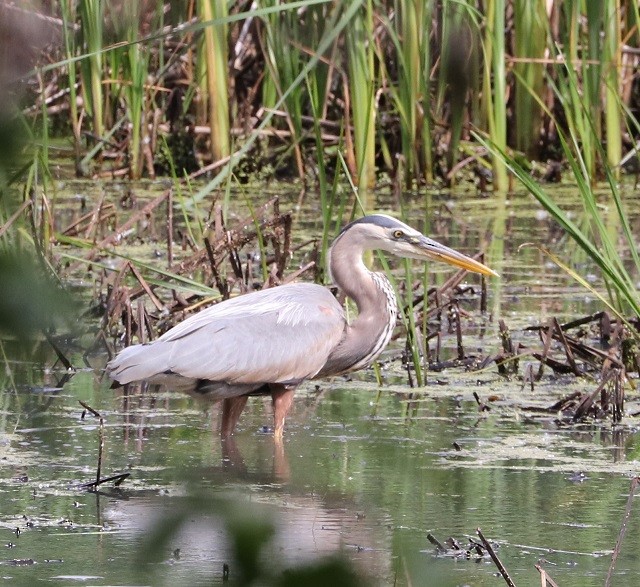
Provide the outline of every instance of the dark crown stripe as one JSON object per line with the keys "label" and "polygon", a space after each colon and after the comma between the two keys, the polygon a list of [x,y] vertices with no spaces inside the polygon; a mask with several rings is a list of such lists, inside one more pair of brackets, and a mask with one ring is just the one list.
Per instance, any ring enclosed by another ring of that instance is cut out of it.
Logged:
{"label": "dark crown stripe", "polygon": [[356,224],[369,224],[385,228],[403,227],[405,225],[394,218],[385,215],[377,214],[362,217],[353,221],[344,227],[339,234],[338,238]]}

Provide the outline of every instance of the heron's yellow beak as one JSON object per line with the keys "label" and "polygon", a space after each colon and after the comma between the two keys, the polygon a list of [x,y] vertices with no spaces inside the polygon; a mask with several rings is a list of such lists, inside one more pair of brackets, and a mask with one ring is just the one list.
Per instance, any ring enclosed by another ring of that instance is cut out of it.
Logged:
{"label": "heron's yellow beak", "polygon": [[497,273],[488,267],[478,261],[459,252],[443,245],[427,237],[422,236],[413,242],[416,252],[415,258],[423,259],[427,258],[440,261],[472,272],[499,277]]}

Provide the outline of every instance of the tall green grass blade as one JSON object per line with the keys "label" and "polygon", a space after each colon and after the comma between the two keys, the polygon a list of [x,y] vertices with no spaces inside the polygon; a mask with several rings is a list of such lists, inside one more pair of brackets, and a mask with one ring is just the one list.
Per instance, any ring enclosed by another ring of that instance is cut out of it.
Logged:
{"label": "tall green grass blade", "polygon": [[[599,237],[603,243],[596,243],[575,224],[567,215],[531,176],[517,161],[488,140],[476,135],[476,139],[488,149],[495,156],[501,157],[508,167],[525,187],[564,229],[568,234],[598,267],[601,271],[605,280],[624,301],[635,315],[640,316],[640,296],[631,277],[626,270],[616,250],[608,240],[608,234],[601,221],[598,225]],[[580,190],[585,190],[591,187],[578,172],[577,178]],[[581,171],[579,164],[574,162],[574,173]],[[591,198],[587,196],[587,208],[592,207]]]}
{"label": "tall green grass blade", "polygon": [[[486,11],[486,31],[484,44],[485,66],[483,85],[483,98],[486,94],[486,104],[489,135],[492,141],[500,150],[505,151],[507,147],[506,118],[506,80],[505,25],[506,11],[505,0],[488,0]],[[493,158],[494,189],[500,192],[509,190],[507,171],[504,161],[501,157]]]}
{"label": "tall green grass blade", "polygon": [[204,32],[205,44],[204,56],[206,65],[206,74],[208,95],[210,135],[211,151],[213,161],[219,161],[230,154],[230,132],[228,90],[228,49],[227,27],[225,20],[228,15],[227,2],[218,0],[198,0],[199,13],[207,25]]}
{"label": "tall green grass blade", "polygon": [[[543,61],[547,48],[547,35],[546,1],[542,0],[516,0],[514,4],[514,21],[515,31],[513,36],[514,42],[515,56],[518,60],[514,65],[514,69],[517,73],[515,88],[515,145],[517,149],[535,157],[538,153],[538,144],[543,111],[531,94],[542,96],[544,89],[544,68]],[[517,79],[524,79],[526,85],[521,84]]]}
{"label": "tall green grass blade", "polygon": [[149,47],[136,42],[139,37],[139,26],[142,16],[140,3],[130,2],[123,5],[122,13],[118,14],[118,18],[113,23],[118,36],[127,43],[126,47],[114,49],[110,54],[112,61],[112,71],[120,73],[119,82],[121,94],[126,105],[127,114],[131,127],[131,131],[128,144],[129,174],[132,179],[139,179],[142,174],[143,165],[142,150],[142,143],[146,136],[145,85],[149,77]]}
{"label": "tall green grass blade", "polygon": [[[394,50],[394,61],[397,61],[397,83],[389,87],[399,116],[402,147],[401,151],[406,159],[403,181],[408,188],[413,180],[432,182],[433,177],[432,160],[430,86],[431,54],[430,42],[432,13],[432,3],[417,2],[413,0],[396,0],[395,18],[393,22],[383,14],[378,16],[385,25]],[[385,54],[377,56],[381,68],[385,66]],[[392,72],[386,70],[385,75],[391,78]]]}
{"label": "tall green grass blade", "polygon": [[93,130],[98,137],[102,137],[104,133],[103,112],[103,92],[102,87],[103,61],[102,57],[105,50],[103,43],[103,3],[99,0],[80,0],[78,7],[81,26],[80,26],[85,56],[81,58],[81,68],[83,83],[83,90],[88,110],[93,120]]}
{"label": "tall green grass blade", "polygon": [[349,85],[356,163],[356,181],[363,206],[367,210],[370,200],[369,195],[375,184],[375,126],[376,120],[374,94],[374,53],[372,45],[373,39],[373,15],[372,0],[367,0],[365,6],[355,14],[346,32],[346,44],[348,56]]}
{"label": "tall green grass blade", "polygon": [[321,99],[318,86],[317,77],[314,76],[307,79],[307,93],[309,97],[313,120],[314,134],[317,151],[319,155],[316,162],[318,188],[322,215],[322,233],[320,250],[319,271],[321,277],[320,282],[324,281],[325,266],[329,244],[331,225],[333,214],[333,199],[331,195],[324,155],[324,144],[322,138],[322,130],[320,125],[320,121],[322,117],[321,104]]}
{"label": "tall green grass blade", "polygon": [[[314,19],[312,14],[307,14],[305,20],[314,24],[303,28],[297,13],[290,11],[271,14],[262,20],[264,28],[264,51],[266,68],[263,94],[268,101],[264,106],[271,109],[286,87],[290,87],[301,70],[306,58],[298,43],[303,42],[306,49],[316,42],[315,36],[322,27],[317,25],[323,21],[321,12]],[[303,110],[307,97],[304,93],[304,86],[301,84],[296,87],[283,103],[286,124],[291,134],[290,144],[292,145],[300,178],[304,180],[304,164],[300,146],[303,136]],[[324,67],[320,62],[317,68],[308,75],[316,75],[316,70]],[[269,0],[269,5],[277,4],[279,0]]]}
{"label": "tall green grass blade", "polygon": [[81,132],[77,101],[77,96],[76,83],[77,73],[76,62],[70,59],[76,54],[76,49],[75,34],[73,28],[76,18],[75,3],[71,0],[61,0],[62,30],[63,39],[65,50],[65,54],[69,62],[67,66],[69,95],[69,106],[71,127],[73,131],[76,162],[80,160],[80,150]]}
{"label": "tall green grass blade", "polygon": [[604,27],[604,49],[602,55],[602,66],[605,83],[605,104],[606,146],[607,166],[617,178],[619,174],[618,166],[622,157],[622,131],[621,110],[619,105],[621,92],[620,87],[621,53],[620,6],[619,0],[608,0],[605,4]]}
{"label": "tall green grass blade", "polygon": [[614,305],[598,291],[590,283],[571,267],[567,265],[556,255],[544,247],[536,247],[548,257],[559,267],[569,275],[585,289],[589,291],[595,297],[610,311],[627,326],[628,333],[640,340],[640,332],[630,323],[625,315],[621,313],[618,307]]}

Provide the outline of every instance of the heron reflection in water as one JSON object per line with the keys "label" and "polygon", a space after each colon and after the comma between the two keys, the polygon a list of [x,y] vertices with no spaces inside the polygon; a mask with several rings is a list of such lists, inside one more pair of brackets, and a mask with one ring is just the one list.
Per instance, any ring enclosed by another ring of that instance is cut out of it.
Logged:
{"label": "heron reflection in water", "polygon": [[493,270],[473,259],[434,241],[400,221],[386,215],[376,214],[363,217],[349,224],[341,231],[329,250],[328,267],[334,283],[357,304],[358,316],[349,324],[343,308],[327,288],[317,284],[295,283],[255,292],[221,302],[185,319],[155,341],[123,349],[107,366],[108,375],[121,385],[140,380],[158,381],[177,376],[189,382],[194,390],[223,401],[221,435],[226,438],[231,435],[250,395],[271,394],[274,412],[274,436],[281,440],[287,414],[291,407],[295,388],[305,380],[339,375],[367,367],[378,357],[390,340],[397,319],[397,302],[391,284],[384,274],[370,271],[362,261],[365,250],[383,250],[400,257],[440,261],[483,275],[497,275]]}

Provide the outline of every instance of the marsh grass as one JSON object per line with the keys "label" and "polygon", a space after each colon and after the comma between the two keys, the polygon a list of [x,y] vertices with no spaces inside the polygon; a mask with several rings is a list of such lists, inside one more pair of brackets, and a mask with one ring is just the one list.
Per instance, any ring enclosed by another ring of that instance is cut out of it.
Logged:
{"label": "marsh grass", "polygon": [[546,16],[546,4],[540,1],[518,0],[514,4],[514,47],[515,97],[514,102],[515,114],[515,147],[530,157],[537,157],[539,150],[538,140],[544,110],[535,100],[534,95],[540,96],[544,95],[544,59],[550,37],[549,22]]}
{"label": "marsh grass", "polygon": [[228,95],[228,38],[227,25],[225,20],[228,15],[227,3],[214,0],[198,0],[198,10],[202,21],[208,25],[204,30],[204,41],[203,50],[199,55],[203,59],[206,79],[204,97],[208,105],[208,122],[210,129],[209,136],[212,160],[216,161],[228,156],[230,152],[230,129]]}
{"label": "marsh grass", "polygon": [[[397,72],[389,67],[382,52],[385,48],[385,43],[376,43],[376,54],[381,70],[380,76],[391,98],[397,114],[401,139],[401,152],[406,160],[402,181],[406,185],[410,185],[414,182],[431,182],[433,178],[432,149],[432,123],[430,109],[430,85],[431,57],[430,36],[432,32],[432,7],[430,3],[415,2],[411,0],[402,0],[396,3],[396,17],[392,20],[385,15],[379,15],[383,23],[397,60]],[[392,146],[383,132],[379,137],[381,151],[387,168],[394,169]],[[395,77],[398,83],[392,83]]]}
{"label": "marsh grass", "polygon": [[146,92],[145,85],[149,77],[149,56],[148,47],[133,42],[137,39],[140,19],[139,5],[134,2],[124,4],[124,13],[120,24],[123,29],[119,35],[129,42],[128,46],[120,53],[119,49],[112,52],[114,68],[119,69],[117,64],[116,57],[120,57],[123,83],[122,88],[122,95],[126,105],[126,111],[131,127],[128,149],[129,167],[129,174],[132,179],[138,179],[142,176],[143,158],[143,142],[147,137],[147,122],[148,116],[145,96]]}
{"label": "marsh grass", "polygon": [[[85,56],[80,60],[83,93],[87,111],[93,122],[93,132],[98,139],[104,135],[104,104],[102,83],[103,77],[103,57],[105,50],[105,41],[103,35],[104,16],[103,9],[103,3],[98,0],[80,0],[78,7],[78,13],[80,25],[81,43],[82,51]],[[72,4],[67,4],[67,20],[74,16],[71,9]]]}
{"label": "marsh grass", "polygon": [[[107,15],[100,2],[84,0],[76,6],[66,0],[60,4],[65,59],[40,68],[45,85],[58,69],[57,85],[66,80],[69,92],[62,94],[78,150],[86,132],[102,145],[94,172],[113,160],[111,172],[129,169],[131,177],[153,173],[159,133],[191,133],[200,163],[211,165],[217,175],[197,199],[217,188],[239,163],[272,168],[274,175],[296,177],[304,184],[317,180],[308,165],[337,144],[335,129],[342,128],[342,145],[352,178],[365,202],[381,172],[397,176],[396,183],[409,188],[441,177],[446,182],[454,181],[473,152],[471,129],[484,134],[502,150],[515,147],[531,157],[558,156],[562,149],[555,126],[540,104],[544,104],[561,130],[580,134],[585,162],[592,178],[604,177],[597,149],[591,143],[585,111],[596,126],[595,136],[605,146],[606,160],[615,173],[622,156],[623,130],[631,128],[624,110],[633,111],[633,58],[625,46],[638,43],[638,7],[610,0],[602,3],[571,0],[555,3],[516,1],[512,15],[503,0],[424,3],[413,0],[359,0],[349,3],[309,0],[280,3],[272,0],[259,6],[203,0],[185,5],[173,4],[165,16],[162,3],[124,3],[122,11],[136,18],[127,20],[112,6]],[[127,122],[117,144],[127,147],[119,152],[104,141],[111,127],[125,115]],[[507,190],[508,180],[501,157],[492,159],[494,188]],[[572,63],[577,85],[556,64]],[[126,25],[113,28],[118,16]]]}
{"label": "marsh grass", "polygon": [[[640,261],[636,241],[631,229],[614,172],[605,165],[609,194],[608,207],[618,229],[613,230],[606,224],[602,212],[602,202],[592,185],[586,162],[578,144],[574,135],[569,140],[561,136],[565,156],[569,163],[583,203],[584,221],[580,224],[574,222],[566,212],[562,210],[545,190],[513,156],[500,150],[496,145],[478,137],[495,156],[501,157],[515,176],[561,226],[568,235],[599,269],[605,282],[606,295],[598,294],[618,316],[625,321],[629,312],[640,318],[640,297],[635,280],[640,273]],[[632,269],[628,270],[620,251],[620,240],[623,241],[632,261]],[[605,149],[592,135],[592,141],[601,156],[605,157]],[[552,254],[552,259],[559,260],[563,268],[569,267],[569,262]],[[580,277],[576,271],[568,271],[575,277]],[[579,279],[580,284],[586,286],[585,279]],[[630,330],[637,335],[635,329]]]}
{"label": "marsh grass", "polygon": [[[184,24],[193,12],[175,13],[166,22],[162,14],[136,12],[142,4],[131,5],[118,26],[109,25],[101,3],[84,0],[77,5],[62,1],[64,59],[39,70],[41,141],[46,151],[52,112],[43,92],[54,71],[69,85],[68,99],[83,97],[67,107],[81,168],[98,175],[112,161],[110,173],[126,172],[133,178],[153,173],[157,150],[164,149],[175,185],[175,201],[187,222],[190,239],[205,239],[207,219],[203,202],[214,192],[222,191],[226,208],[244,165],[271,166],[279,176],[298,178],[302,187],[312,181],[318,188],[322,218],[320,264],[323,268],[329,242],[344,220],[373,208],[371,194],[379,172],[395,175],[400,199],[403,187],[414,187],[439,175],[448,182],[457,172],[460,156],[477,161],[476,146],[489,149],[494,188],[503,193],[509,186],[509,168],[558,219],[583,251],[597,260],[607,279],[610,299],[619,312],[639,309],[632,278],[616,255],[615,232],[621,230],[637,265],[637,253],[615,182],[621,157],[622,129],[635,138],[640,132],[624,88],[630,73],[622,68],[623,44],[637,37],[638,9],[624,11],[612,0],[601,4],[566,0],[544,9],[542,3],[516,2],[514,22],[507,20],[505,0],[449,2],[434,5],[405,0],[359,0],[349,3],[310,0],[285,3],[269,2],[242,12],[248,5],[201,0],[192,4],[197,20]],[[585,221],[579,226],[569,220],[525,173],[511,145],[530,153],[556,150],[569,167],[585,197]],[[215,175],[195,188],[177,165],[166,141],[153,139],[182,133],[199,145],[199,163],[210,164]],[[608,181],[617,220],[605,223],[592,187],[599,175]],[[424,335],[409,314],[406,323],[413,341]],[[87,132],[93,140],[85,148],[80,138]],[[420,360],[413,344],[416,372]],[[353,193],[342,187],[345,177]],[[507,132],[515,120],[517,132]]]}
{"label": "marsh grass", "polygon": [[[483,93],[483,98],[486,94],[486,109],[488,125],[488,131],[494,143],[501,149],[506,149],[507,142],[506,129],[506,93],[505,32],[505,0],[489,0],[487,4],[486,22],[484,43],[485,57],[485,69]],[[494,186],[499,193],[508,190],[508,180],[505,166],[500,158],[493,158]]]}
{"label": "marsh grass", "polygon": [[[315,41],[314,37],[319,27],[304,31],[300,30],[301,26],[294,13],[287,11],[282,14],[273,12],[260,20],[263,32],[262,41],[262,49],[265,60],[265,67],[262,93],[263,99],[263,108],[275,111],[276,102],[283,94],[285,89],[291,86],[302,69],[306,60],[305,52],[311,51]],[[301,145],[304,133],[303,118],[305,100],[313,98],[310,93],[305,94],[305,86],[299,83],[283,102],[281,107],[285,124],[290,136],[284,147],[285,157],[292,150],[299,178],[304,182],[305,172]],[[315,123],[322,119],[322,114],[312,107]],[[316,69],[308,74],[318,86]],[[272,0],[270,6],[275,6],[276,2]],[[274,119],[274,127],[279,123]],[[303,39],[305,44],[299,44]],[[313,6],[309,10],[316,10]],[[315,99],[320,99],[316,94]]]}
{"label": "marsh grass", "polygon": [[351,104],[351,117],[353,124],[355,170],[352,170],[363,207],[368,210],[370,199],[370,193],[375,183],[375,130],[376,118],[374,77],[375,79],[373,40],[373,9],[371,0],[366,0],[364,6],[355,13],[346,32],[346,44],[348,56],[349,103]]}

